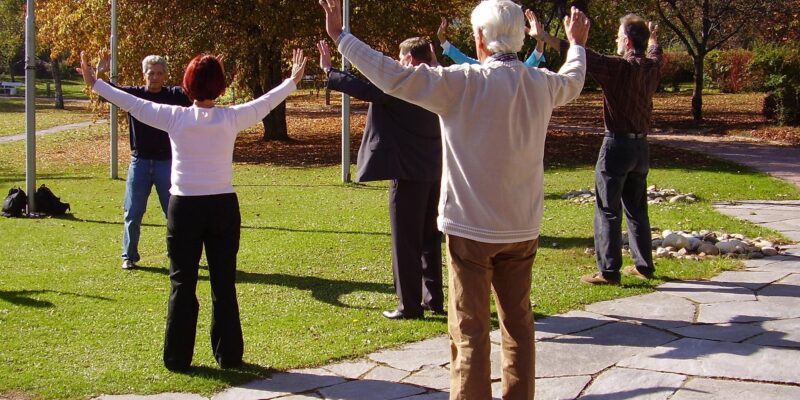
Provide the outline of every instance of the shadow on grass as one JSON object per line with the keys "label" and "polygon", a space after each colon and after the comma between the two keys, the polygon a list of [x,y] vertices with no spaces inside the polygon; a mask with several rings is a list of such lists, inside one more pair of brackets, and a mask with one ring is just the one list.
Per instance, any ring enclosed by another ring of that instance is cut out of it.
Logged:
{"label": "shadow on grass", "polygon": [[[78,180],[82,181],[95,179],[95,177],[89,176],[81,176],[65,174],[37,174],[36,178],[38,186],[43,183],[48,184],[44,181],[53,180]],[[11,182],[20,182],[20,185],[24,187],[26,178],[25,173],[11,172],[0,170],[0,184],[5,184]]]}
{"label": "shadow on grass", "polygon": [[[391,236],[389,232],[351,231],[332,230],[310,229],[302,229],[268,226],[258,226],[242,225],[240,229],[266,230],[283,232],[304,233],[331,234],[340,235],[360,235]],[[86,219],[77,217],[72,214],[65,214],[61,216],[53,216],[52,218],[62,219],[70,221],[90,223],[116,225],[122,225],[123,221],[109,221]],[[160,227],[165,228],[167,224],[162,224],[142,223],[141,226],[152,227]]]}
{"label": "shadow on grass", "polygon": [[[381,283],[352,281],[321,278],[312,276],[301,276],[278,273],[272,274],[266,274],[242,271],[237,271],[236,275],[238,284],[244,283],[281,286],[298,290],[310,292],[311,296],[318,301],[337,307],[355,309],[374,309],[374,307],[362,307],[349,305],[342,302],[340,297],[356,292],[370,292],[386,294],[394,293],[393,285]],[[140,271],[169,276],[169,269],[139,265],[133,271]],[[198,277],[198,281],[208,281],[209,277],[202,275]],[[208,270],[207,266],[201,264],[200,269]]]}
{"label": "shadow on grass", "polygon": [[106,297],[59,291],[49,290],[32,290],[6,291],[0,290],[0,299],[16,305],[37,308],[50,308],[55,307],[55,304],[46,300],[40,300],[33,297],[35,295],[48,293],[94,299],[96,300],[111,301],[111,299]]}
{"label": "shadow on grass", "polygon": [[235,385],[244,383],[263,378],[269,376],[278,371],[271,368],[245,362],[241,367],[229,369],[224,369],[207,366],[192,366],[189,370],[180,372],[172,372],[174,373],[193,377],[204,378],[224,382],[230,385]]}

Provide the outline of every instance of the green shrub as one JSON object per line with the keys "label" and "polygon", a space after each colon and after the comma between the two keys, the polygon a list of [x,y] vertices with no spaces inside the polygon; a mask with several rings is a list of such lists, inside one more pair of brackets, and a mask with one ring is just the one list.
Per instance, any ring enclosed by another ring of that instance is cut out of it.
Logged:
{"label": "green shrub", "polygon": [[692,57],[685,51],[665,51],[664,56],[665,62],[662,67],[661,74],[661,81],[663,86],[670,88],[675,92],[679,91],[679,87],[680,83],[689,82],[693,81],[694,70]]}
{"label": "green shrub", "polygon": [[769,118],[774,118],[780,125],[800,125],[800,50],[796,42],[783,45],[777,45],[769,44],[761,46],[756,49],[755,56],[751,64],[751,69],[762,71],[764,76],[763,85],[764,89],[769,91],[769,95],[765,103],[765,115]]}
{"label": "green shrub", "polygon": [[750,65],[755,53],[748,50],[742,49],[731,49],[729,50],[713,50],[707,54],[704,61],[706,74],[712,84],[725,93],[736,93],[748,90],[756,90],[762,80],[759,76],[759,70],[751,70]]}

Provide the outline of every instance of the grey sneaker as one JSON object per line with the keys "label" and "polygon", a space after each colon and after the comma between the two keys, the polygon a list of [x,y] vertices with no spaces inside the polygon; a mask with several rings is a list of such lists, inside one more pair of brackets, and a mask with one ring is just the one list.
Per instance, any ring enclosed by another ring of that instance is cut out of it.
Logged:
{"label": "grey sneaker", "polygon": [[122,269],[127,270],[133,269],[137,267],[134,261],[128,259],[124,259],[121,267]]}

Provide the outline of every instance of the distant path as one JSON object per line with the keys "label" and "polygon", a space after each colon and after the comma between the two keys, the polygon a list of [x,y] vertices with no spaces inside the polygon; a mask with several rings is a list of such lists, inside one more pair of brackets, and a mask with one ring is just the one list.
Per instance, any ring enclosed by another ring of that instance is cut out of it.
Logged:
{"label": "distant path", "polygon": [[[108,120],[102,119],[92,122],[90,121],[57,126],[37,131],[35,136],[44,136],[64,131],[78,129],[95,125],[106,123]],[[15,135],[0,137],[0,144],[23,140],[25,140],[27,135],[24,133]]]}
{"label": "distant path", "polygon": [[795,186],[800,187],[800,148],[777,145],[740,137],[684,134],[655,134],[650,137],[650,142],[707,154],[717,158],[723,159],[747,166],[794,184]]}

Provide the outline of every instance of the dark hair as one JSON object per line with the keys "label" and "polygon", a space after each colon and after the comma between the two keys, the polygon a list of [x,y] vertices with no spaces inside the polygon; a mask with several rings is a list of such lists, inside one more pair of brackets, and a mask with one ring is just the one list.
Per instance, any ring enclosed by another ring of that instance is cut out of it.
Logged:
{"label": "dark hair", "polygon": [[628,38],[632,41],[635,52],[642,53],[646,50],[650,34],[649,29],[644,19],[634,14],[628,14],[620,19],[620,22],[623,28],[623,31]]}
{"label": "dark hair", "polygon": [[190,61],[185,71],[183,79],[183,90],[190,99],[199,101],[208,100],[214,100],[222,94],[226,87],[225,80],[224,69],[221,61],[217,57],[204,53],[196,56]]}
{"label": "dark hair", "polygon": [[427,38],[418,37],[414,37],[405,40],[399,45],[401,54],[410,54],[416,60],[423,63],[430,64],[433,58],[430,47],[430,43]]}

